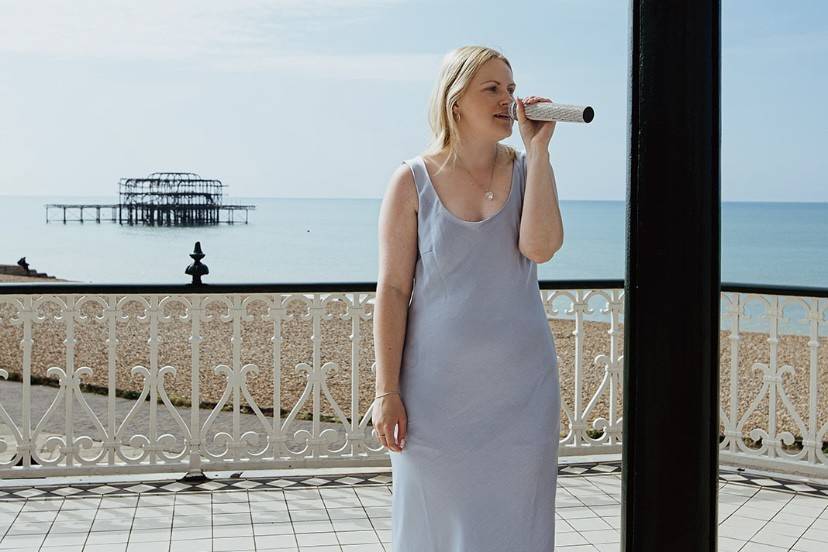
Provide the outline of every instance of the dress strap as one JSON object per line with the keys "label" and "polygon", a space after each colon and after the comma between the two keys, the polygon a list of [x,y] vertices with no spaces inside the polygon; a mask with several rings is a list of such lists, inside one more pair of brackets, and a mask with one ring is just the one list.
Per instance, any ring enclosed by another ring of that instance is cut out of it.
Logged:
{"label": "dress strap", "polygon": [[425,172],[425,168],[420,157],[417,156],[406,160],[402,162],[408,165],[413,174],[416,188],[417,188],[418,194],[422,195],[423,192],[427,186],[426,185],[427,174]]}
{"label": "dress strap", "polygon": [[434,205],[434,194],[431,190],[431,187],[428,183],[428,176],[425,165],[421,156],[416,156],[402,162],[408,165],[413,174],[419,200],[419,208],[421,213],[430,213],[431,209]]}

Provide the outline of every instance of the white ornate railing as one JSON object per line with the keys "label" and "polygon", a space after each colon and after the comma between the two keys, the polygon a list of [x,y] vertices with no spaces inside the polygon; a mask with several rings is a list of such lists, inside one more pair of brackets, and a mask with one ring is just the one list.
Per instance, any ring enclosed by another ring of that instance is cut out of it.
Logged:
{"label": "white ornate railing", "polygon": [[720,344],[722,352],[721,374],[722,398],[719,423],[724,437],[720,444],[720,462],[828,478],[828,458],[825,451],[828,435],[828,330],[826,290],[815,290],[820,296],[790,295],[729,291],[726,285],[721,297],[723,334]]}
{"label": "white ornate railing", "polygon": [[[340,459],[366,465],[371,459],[383,461],[385,456],[366,430],[370,411],[359,411],[357,402],[352,400],[350,421],[329,392],[328,376],[339,368],[333,363],[321,364],[321,322],[333,316],[325,312],[328,303],[339,300],[349,306],[342,319],[353,321],[352,343],[354,359],[359,361],[360,320],[367,320],[367,294],[258,294],[1,295],[0,305],[11,309],[10,326],[19,328],[23,362],[17,367],[22,381],[22,413],[16,421],[0,402],[0,421],[10,429],[0,447],[12,452],[0,465],[0,475],[11,476],[35,472],[57,473],[98,473],[102,471],[169,471],[310,465]],[[263,413],[249,386],[250,379],[267,369],[273,385],[271,405],[281,403],[282,364],[280,360],[281,325],[295,318],[286,312],[289,303],[301,303],[305,308],[302,318],[313,325],[313,350],[311,364],[299,363],[293,369],[305,378],[305,386],[285,420],[277,408],[270,418]],[[187,420],[169,398],[168,387],[183,367],[161,362],[160,341],[174,316],[190,328],[189,403],[196,405],[202,403],[202,372],[209,371],[223,379],[223,389],[210,411],[190,407]],[[50,405],[38,420],[31,417],[34,328],[50,321],[62,324],[65,348],[64,364],[47,368],[44,375],[58,379],[59,386]],[[118,343],[126,338],[119,321],[145,321],[149,348],[145,362],[127,367],[129,373],[140,385],[140,394],[127,414],[118,420],[115,407],[119,378]],[[253,320],[249,309],[256,304],[267,311],[261,319],[272,326],[272,363],[267,368],[242,361],[242,323]],[[204,337],[201,324],[217,322],[230,325],[231,362],[206,365],[200,358]],[[106,362],[92,366],[77,363],[78,326],[96,324],[105,327]],[[80,385],[99,372],[104,372],[109,401],[105,414],[92,410]],[[320,427],[321,395],[327,396],[340,424],[337,430]],[[63,416],[63,433],[45,439],[42,447],[35,446],[44,427],[57,416]],[[300,409],[311,400],[313,418],[309,429],[292,430]],[[259,423],[258,429],[241,432],[242,405],[248,406]],[[213,423],[229,404],[233,417],[231,431],[219,431]],[[95,431],[78,435],[76,409],[92,422]],[[159,416],[162,412],[174,419],[176,432],[159,433]],[[147,425],[142,432],[127,431],[142,412]],[[359,370],[352,371],[352,388],[359,388]],[[335,449],[329,446],[344,436],[345,443]],[[52,306],[51,313],[42,312]],[[0,376],[8,377],[7,369]]]}
{"label": "white ornate railing", "polygon": [[[367,283],[362,289],[326,291],[317,285],[305,292],[285,286],[154,286],[135,287],[74,286],[83,293],[37,293],[38,285],[22,294],[0,284],[0,378],[20,382],[0,382],[0,477],[103,473],[160,472],[295,467],[388,465],[387,452],[372,438],[369,426],[374,378],[372,331],[374,294]],[[721,461],[828,477],[828,462],[822,448],[828,431],[827,374],[824,330],[828,329],[825,299],[724,291],[723,298],[722,430]],[[578,289],[578,282],[542,282],[541,297],[555,333],[561,379],[561,455],[620,453],[622,436],[623,346],[623,281],[605,281],[602,289]],[[786,347],[807,347],[807,363],[780,362],[782,325],[801,321],[781,314],[798,304],[808,325],[807,336],[785,340]],[[768,331],[759,334],[745,328],[758,319],[745,308],[764,305]],[[755,344],[765,341],[767,356],[746,368],[739,363],[761,355]],[[786,376],[805,371],[807,375],[790,394]],[[796,441],[800,436],[801,450],[785,450]],[[53,380],[56,389],[35,384]],[[753,347],[748,355],[741,350],[746,345]],[[665,439],[665,446],[682,446]]]}

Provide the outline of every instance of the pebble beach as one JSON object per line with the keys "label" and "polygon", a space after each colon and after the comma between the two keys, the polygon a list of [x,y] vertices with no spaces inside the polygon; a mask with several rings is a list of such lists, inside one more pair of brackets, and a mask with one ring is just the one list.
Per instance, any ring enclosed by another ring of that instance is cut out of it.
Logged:
{"label": "pebble beach", "polygon": [[[274,378],[273,322],[260,319],[267,312],[262,303],[253,303],[248,310],[255,319],[241,322],[242,350],[241,363],[258,365],[259,373],[248,376],[248,388],[255,403],[267,413],[278,402],[283,416],[294,407],[306,386],[305,374],[293,368],[302,362],[313,364],[312,322],[300,320],[304,305],[298,302],[290,303],[288,310],[297,319],[282,322],[282,345],[278,352],[281,367],[280,388],[276,389]],[[348,418],[351,412],[352,322],[335,316],[345,312],[343,304],[334,302],[328,308],[334,319],[321,321],[321,363],[334,362],[339,368],[328,374],[327,383],[332,397]],[[206,310],[215,314],[213,321],[202,321],[199,380],[202,407],[212,406],[219,401],[226,386],[226,379],[211,369],[220,364],[232,366],[232,322],[221,322],[218,316],[227,309],[216,303]],[[143,377],[132,373],[135,365],[150,366],[148,322],[136,318],[144,312],[138,303],[126,304],[123,312],[130,315],[129,320],[117,322],[116,386],[120,393],[139,393],[143,386]],[[175,366],[175,375],[166,376],[165,389],[175,404],[190,405],[191,371],[190,322],[172,318],[160,323],[159,366]],[[807,423],[809,398],[808,391],[810,350],[805,336],[785,335],[780,337],[778,363],[794,366],[794,373],[783,377],[785,390],[799,417]],[[93,373],[82,382],[105,391],[108,385],[107,329],[105,325],[87,322],[76,324],[75,367],[90,366]],[[739,350],[739,417],[743,416],[763,385],[763,373],[753,369],[754,363],[769,363],[768,334],[742,332]],[[48,367],[65,367],[65,323],[48,318],[33,325],[32,375],[36,378],[47,378]],[[605,369],[592,363],[595,358],[610,351],[609,323],[585,321],[581,405],[587,405],[600,386],[605,374]],[[558,352],[562,402],[572,406],[574,397],[574,368],[575,350],[574,321],[553,319],[550,324]],[[359,414],[364,415],[374,396],[372,320],[361,320],[358,374]],[[22,328],[9,325],[9,307],[0,306],[0,367],[13,375],[20,375]],[[818,429],[828,421],[828,338],[820,338],[818,352]],[[721,404],[726,414],[730,414],[730,349],[729,332],[720,332]],[[777,400],[777,432],[788,431],[801,438],[802,432],[779,396]],[[768,392],[745,424],[745,434],[755,427],[766,428],[768,421]],[[600,417],[609,418],[609,395],[604,393],[586,419],[591,422]],[[322,393],[321,413],[332,421],[337,413]],[[623,389],[620,381],[615,391],[619,399],[615,418],[622,416]],[[174,315],[184,314],[182,305],[171,304],[167,312]],[[618,355],[623,354],[623,329],[620,325],[617,345]],[[312,404],[309,399],[300,412],[300,416],[312,414]],[[88,303],[88,314],[101,314],[100,308]],[[52,306],[43,306],[41,313],[57,313]],[[665,370],[670,368],[669,359],[665,359]],[[563,424],[561,436],[567,432]]]}

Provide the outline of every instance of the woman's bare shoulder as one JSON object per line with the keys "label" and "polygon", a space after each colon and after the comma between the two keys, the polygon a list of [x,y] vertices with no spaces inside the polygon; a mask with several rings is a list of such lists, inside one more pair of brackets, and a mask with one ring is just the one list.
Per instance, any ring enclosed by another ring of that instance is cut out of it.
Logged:
{"label": "woman's bare shoulder", "polygon": [[419,207],[419,201],[414,176],[410,166],[403,161],[395,170],[391,176],[386,192],[386,196],[394,206],[394,210],[404,211],[407,210],[412,210],[416,213]]}

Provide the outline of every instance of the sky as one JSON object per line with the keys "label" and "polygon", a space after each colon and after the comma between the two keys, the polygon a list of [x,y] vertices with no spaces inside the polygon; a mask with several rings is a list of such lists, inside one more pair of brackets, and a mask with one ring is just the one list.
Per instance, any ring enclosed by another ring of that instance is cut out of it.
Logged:
{"label": "sky", "polygon": [[[511,61],[517,96],[535,95],[595,108],[595,119],[589,124],[559,123],[549,148],[561,200],[625,200],[629,2],[625,0],[482,1],[458,0],[144,0],[140,2],[95,0],[0,0],[0,195],[116,197],[118,179],[163,171],[184,171],[222,180],[230,197],[382,198],[392,173],[402,161],[422,153],[430,140],[426,106],[444,55],[458,46],[476,44],[496,48]],[[828,81],[828,3],[821,1],[722,0],[722,200],[827,202],[828,105],[823,100]],[[525,149],[517,125],[504,143]]]}

